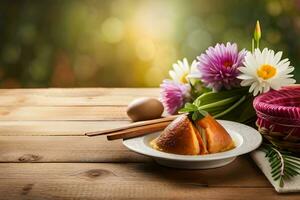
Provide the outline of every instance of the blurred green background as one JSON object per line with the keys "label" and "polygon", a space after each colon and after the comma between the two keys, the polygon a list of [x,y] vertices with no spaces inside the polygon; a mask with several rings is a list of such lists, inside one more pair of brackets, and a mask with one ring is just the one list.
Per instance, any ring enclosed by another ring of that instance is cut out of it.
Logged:
{"label": "blurred green background", "polygon": [[209,46],[219,42],[231,41],[238,43],[240,48],[250,49],[250,43],[256,19],[260,20],[263,34],[262,47],[267,46],[277,51],[284,50],[284,57],[289,57],[292,65],[296,67],[296,80],[300,81],[300,0],[294,0],[187,0],[98,0],[73,1],[61,0],[23,1],[1,0],[0,7],[0,88],[29,87],[133,87],[158,86],[162,80],[168,76],[168,71],[173,63],[186,56],[190,62]]}

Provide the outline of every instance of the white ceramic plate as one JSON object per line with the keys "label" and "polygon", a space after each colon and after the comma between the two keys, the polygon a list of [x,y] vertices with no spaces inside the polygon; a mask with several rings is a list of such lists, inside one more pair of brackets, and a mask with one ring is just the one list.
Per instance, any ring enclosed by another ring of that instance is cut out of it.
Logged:
{"label": "white ceramic plate", "polygon": [[167,153],[156,150],[151,147],[149,143],[161,133],[157,132],[136,138],[128,139],[124,140],[123,143],[126,147],[133,151],[138,153],[144,155],[151,157],[158,163],[165,166],[177,168],[194,169],[203,169],[219,167],[223,166],[231,162],[238,156],[252,151],[259,147],[262,141],[262,136],[258,131],[253,128],[240,123],[229,121],[222,120],[218,120],[228,132],[234,140],[236,147],[233,149],[228,151],[217,153],[205,155],[198,155],[194,156],[186,155],[182,155]]}

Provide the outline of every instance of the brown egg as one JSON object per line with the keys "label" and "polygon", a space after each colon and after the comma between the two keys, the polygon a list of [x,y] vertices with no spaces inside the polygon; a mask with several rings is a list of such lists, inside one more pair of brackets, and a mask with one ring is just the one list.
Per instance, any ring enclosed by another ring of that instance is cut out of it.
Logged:
{"label": "brown egg", "polygon": [[159,100],[154,98],[149,98],[145,97],[143,98],[139,98],[134,100],[128,105],[127,110],[127,114],[132,120],[133,121],[140,121],[153,119],[160,118],[164,110],[164,108],[162,104]]}

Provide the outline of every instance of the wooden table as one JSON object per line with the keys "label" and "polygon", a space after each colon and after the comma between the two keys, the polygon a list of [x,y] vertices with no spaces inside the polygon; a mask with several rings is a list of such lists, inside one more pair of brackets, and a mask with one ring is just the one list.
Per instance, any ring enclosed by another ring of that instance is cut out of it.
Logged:
{"label": "wooden table", "polygon": [[296,199],[300,199],[300,194],[278,195],[263,175],[248,156],[242,156],[227,166],[220,168],[208,170],[179,170],[159,166],[150,159],[127,150],[120,141],[107,142],[105,137],[88,138],[82,134],[87,131],[95,131],[114,127],[129,123],[125,111],[127,103],[137,97],[146,96],[157,97],[159,93],[158,89],[116,89],[91,88],[87,89],[0,89],[0,199],[122,199],[126,198],[149,199],[165,198],[172,199],[252,199]]}

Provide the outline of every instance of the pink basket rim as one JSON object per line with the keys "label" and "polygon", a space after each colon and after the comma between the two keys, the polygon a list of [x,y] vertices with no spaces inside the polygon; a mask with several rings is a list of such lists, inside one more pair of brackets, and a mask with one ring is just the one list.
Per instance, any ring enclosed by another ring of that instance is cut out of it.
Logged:
{"label": "pink basket rim", "polygon": [[[274,90],[260,95],[254,99],[253,104],[255,110],[266,115],[270,115],[276,117],[283,117],[282,115],[283,111],[285,113],[284,117],[291,119],[299,120],[300,118],[300,107],[292,106],[275,105],[271,103],[268,102],[268,100],[271,100],[273,95],[274,95],[278,94],[282,96],[284,95],[285,98],[290,96],[290,98],[300,98],[300,85],[294,85],[296,86],[292,86],[284,87],[277,91]],[[293,95],[287,94],[285,94],[292,91],[295,92]],[[278,97],[281,98],[283,97]]]}

